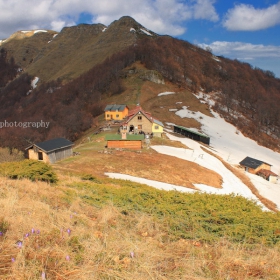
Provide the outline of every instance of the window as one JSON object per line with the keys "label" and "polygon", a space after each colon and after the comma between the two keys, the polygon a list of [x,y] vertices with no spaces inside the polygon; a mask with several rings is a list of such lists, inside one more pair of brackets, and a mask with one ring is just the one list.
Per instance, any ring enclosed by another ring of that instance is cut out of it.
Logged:
{"label": "window", "polygon": [[142,120],[142,116],[138,116],[138,120]]}
{"label": "window", "polygon": [[142,130],[142,125],[138,125],[138,130]]}
{"label": "window", "polygon": [[156,129],[154,130],[158,130],[159,128],[159,126],[157,124],[154,128]]}
{"label": "window", "polygon": [[119,118],[119,114],[116,114],[116,118]]}
{"label": "window", "polygon": [[38,160],[43,160],[43,153],[42,152],[38,152]]}
{"label": "window", "polygon": [[111,117],[109,116],[111,115],[107,114],[107,118]]}

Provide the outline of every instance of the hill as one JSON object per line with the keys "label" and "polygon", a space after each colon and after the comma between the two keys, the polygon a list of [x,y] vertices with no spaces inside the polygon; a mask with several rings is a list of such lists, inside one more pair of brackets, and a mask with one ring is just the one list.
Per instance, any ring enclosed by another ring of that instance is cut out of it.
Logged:
{"label": "hill", "polygon": [[[58,163],[53,168],[58,175],[59,183],[51,185],[40,181],[32,182],[26,179],[14,180],[1,177],[0,186],[0,203],[2,211],[0,218],[0,241],[2,254],[0,256],[0,274],[3,279],[23,279],[27,278],[58,279],[141,279],[145,278],[178,279],[261,279],[277,279],[279,275],[279,228],[280,224],[279,213],[265,212],[255,203],[240,196],[230,195],[187,194],[176,191],[162,191],[129,181],[111,179],[83,172],[88,171],[95,172],[101,168],[90,169],[87,162],[83,163],[84,169],[76,166],[84,155],[89,152],[89,145],[98,149],[100,135],[93,135],[95,142],[80,144],[81,155]],[[179,147],[179,143],[167,141],[163,144]],[[153,158],[168,159],[153,152]],[[74,169],[67,167],[72,162]],[[121,156],[112,154],[111,158]],[[117,166],[112,159],[112,166]],[[143,153],[151,153],[148,149]],[[95,159],[88,155],[87,159]]]}
{"label": "hill", "polygon": [[[10,122],[38,122],[43,121],[51,123],[48,129],[25,129],[1,128],[1,145],[24,149],[30,142],[41,141],[59,136],[63,136],[75,141],[88,129],[98,124],[98,117],[107,103],[126,103],[132,108],[140,102],[142,107],[163,121],[200,128],[199,124],[196,120],[182,119],[167,110],[162,114],[162,108],[172,100],[172,96],[165,97],[166,103],[158,105],[155,96],[160,92],[172,90],[178,93],[191,106],[196,106],[191,93],[205,93],[215,104],[214,109],[241,132],[264,146],[279,151],[279,141],[280,133],[279,98],[280,80],[275,78],[271,72],[253,68],[248,64],[230,60],[222,57],[216,57],[211,53],[189,43],[166,36],[160,36],[146,29],[130,17],[123,17],[107,26],[101,25],[82,25],[64,28],[60,33],[42,30],[17,32],[10,38],[1,43],[2,53],[5,53],[5,67],[7,74],[11,68],[18,70],[11,76],[2,74],[7,77],[0,90],[1,109],[0,118]],[[35,79],[39,81],[36,88],[31,84]],[[175,108],[181,107],[178,102]],[[202,110],[208,110],[207,106]]]}

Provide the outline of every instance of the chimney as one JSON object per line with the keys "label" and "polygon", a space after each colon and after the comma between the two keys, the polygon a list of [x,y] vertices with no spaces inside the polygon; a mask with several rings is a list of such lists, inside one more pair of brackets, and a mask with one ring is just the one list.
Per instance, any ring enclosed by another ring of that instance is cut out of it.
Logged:
{"label": "chimney", "polygon": [[128,138],[127,137],[126,132],[122,131],[121,134],[122,138],[120,139],[124,140]]}

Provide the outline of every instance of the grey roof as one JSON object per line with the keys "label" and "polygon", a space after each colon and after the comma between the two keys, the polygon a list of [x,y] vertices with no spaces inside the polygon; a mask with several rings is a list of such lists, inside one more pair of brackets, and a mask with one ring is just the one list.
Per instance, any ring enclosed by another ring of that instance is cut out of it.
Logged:
{"label": "grey roof", "polygon": [[35,146],[47,153],[48,153],[55,150],[68,147],[74,145],[74,143],[64,138],[57,138],[49,140],[42,142],[36,143],[26,148],[26,149],[30,149],[31,147]]}
{"label": "grey roof", "polygon": [[163,123],[156,119],[153,119],[154,123],[155,123],[163,127],[164,127]]}
{"label": "grey roof", "polygon": [[269,165],[272,166],[269,164],[264,162],[257,159],[252,158],[250,157],[246,157],[246,158],[242,160],[239,164],[243,166],[244,166],[255,169],[264,163]]}
{"label": "grey roof", "polygon": [[112,105],[107,105],[104,110],[105,111],[123,111],[126,107],[126,105],[119,105],[116,104]]}

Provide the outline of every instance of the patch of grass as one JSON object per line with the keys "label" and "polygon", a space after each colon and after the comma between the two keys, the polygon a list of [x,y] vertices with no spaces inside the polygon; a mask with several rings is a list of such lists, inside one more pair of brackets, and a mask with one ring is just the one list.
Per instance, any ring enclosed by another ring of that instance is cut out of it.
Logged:
{"label": "patch of grass", "polygon": [[51,166],[43,162],[41,162],[33,160],[22,160],[24,161],[16,162],[12,162],[4,163],[0,164],[0,174],[9,178],[14,179],[19,179],[26,178],[31,180],[32,181],[37,181],[37,180],[51,183],[55,183],[59,180],[58,179],[56,175]]}
{"label": "patch of grass", "polygon": [[124,211],[127,215],[135,211],[148,214],[153,216],[167,226],[168,231],[175,239],[180,238],[192,239],[194,235],[198,240],[209,242],[216,242],[219,238],[224,237],[233,242],[244,242],[250,244],[254,244],[259,243],[272,245],[280,242],[280,235],[276,234],[277,230],[280,229],[280,215],[277,213],[263,212],[260,208],[254,201],[250,201],[240,196],[232,195],[211,195],[203,193],[186,194],[175,191],[161,191],[135,183],[120,180],[118,189],[109,185],[111,184],[78,183],[74,183],[68,186],[75,189],[84,190],[79,193],[80,198],[89,205],[100,207],[110,203]]}
{"label": "patch of grass", "polygon": [[[188,195],[175,192],[166,192],[157,190],[138,184],[120,180],[100,179],[101,185],[88,180],[64,175],[55,187],[43,182],[32,182],[26,179],[20,180],[0,179],[0,189],[4,195],[0,197],[0,206],[8,226],[5,236],[0,237],[1,252],[0,257],[0,279],[67,279],[71,280],[106,279],[122,279],[126,280],[159,279],[167,280],[172,279],[240,279],[244,280],[261,279],[272,280],[280,278],[280,259],[279,243],[267,242],[269,236],[274,237],[278,235],[279,214],[262,212],[254,203],[234,196]],[[67,205],[63,202],[66,190],[72,198]],[[230,232],[241,239],[240,243],[231,236]],[[181,238],[183,232],[187,233],[186,237]],[[41,198],[49,196],[48,201]],[[246,236],[241,238],[242,230]],[[220,226],[219,232],[214,226]],[[256,237],[255,241],[248,237]]]}

